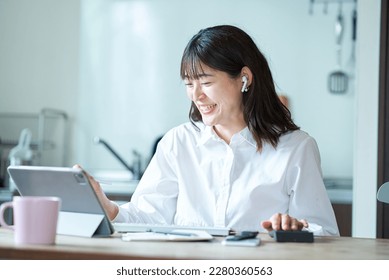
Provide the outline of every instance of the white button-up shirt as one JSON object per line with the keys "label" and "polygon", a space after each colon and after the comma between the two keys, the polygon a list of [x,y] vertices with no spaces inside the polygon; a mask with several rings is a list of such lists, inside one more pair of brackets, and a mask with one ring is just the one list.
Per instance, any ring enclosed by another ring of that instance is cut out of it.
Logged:
{"label": "white button-up shirt", "polygon": [[127,222],[197,226],[214,226],[229,227],[235,230],[264,230],[261,226],[261,221],[268,220],[274,213],[286,213],[293,217],[308,220],[309,230],[318,235],[339,235],[337,223],[323,182],[318,148],[314,139],[301,130],[291,132],[281,136],[276,150],[271,144],[265,143],[261,152],[258,152],[256,142],[247,127],[233,136],[229,144],[219,138],[211,127],[198,124],[198,131],[190,122],[171,129],[160,142],[156,152],[145,172],[130,202],[122,205],[114,222]]}

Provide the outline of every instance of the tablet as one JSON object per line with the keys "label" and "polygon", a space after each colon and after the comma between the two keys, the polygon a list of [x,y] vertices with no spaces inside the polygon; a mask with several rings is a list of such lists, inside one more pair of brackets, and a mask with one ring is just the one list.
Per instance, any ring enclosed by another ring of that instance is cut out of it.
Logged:
{"label": "tablet", "polygon": [[61,210],[59,222],[60,231],[71,234],[73,231],[75,235],[107,236],[113,233],[114,229],[88,179],[81,169],[76,168],[58,167],[34,166],[8,166],[8,172],[21,196],[56,196],[61,198]]}

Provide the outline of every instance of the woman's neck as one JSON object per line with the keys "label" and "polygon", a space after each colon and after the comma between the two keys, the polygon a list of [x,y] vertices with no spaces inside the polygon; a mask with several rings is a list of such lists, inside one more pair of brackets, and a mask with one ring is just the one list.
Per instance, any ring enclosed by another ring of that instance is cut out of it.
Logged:
{"label": "woman's neck", "polygon": [[228,144],[230,144],[230,142],[233,136],[234,135],[239,132],[243,130],[247,125],[245,122],[239,122],[237,123],[228,125],[228,126],[221,125],[217,125],[213,126],[213,129],[218,136]]}

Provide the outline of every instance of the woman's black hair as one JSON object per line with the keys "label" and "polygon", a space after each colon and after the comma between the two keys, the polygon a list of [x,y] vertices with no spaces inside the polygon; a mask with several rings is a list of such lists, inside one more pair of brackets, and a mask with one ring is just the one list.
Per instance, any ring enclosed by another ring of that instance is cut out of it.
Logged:
{"label": "woman's black hair", "polygon": [[[257,150],[261,150],[264,142],[268,142],[276,148],[280,136],[289,131],[297,130],[300,128],[292,121],[290,112],[287,107],[282,104],[276,92],[272,75],[267,61],[250,36],[245,32],[237,27],[229,25],[220,25],[200,30],[189,42],[186,47],[182,56],[180,73],[182,79],[198,79],[203,72],[201,65],[205,65],[216,70],[226,72],[232,78],[236,78],[240,76],[243,67],[248,67],[252,73],[252,80],[248,92],[243,93],[243,112],[245,121],[250,131],[252,132],[257,143]],[[202,117],[199,111],[192,101],[189,116],[192,123],[202,121]]]}

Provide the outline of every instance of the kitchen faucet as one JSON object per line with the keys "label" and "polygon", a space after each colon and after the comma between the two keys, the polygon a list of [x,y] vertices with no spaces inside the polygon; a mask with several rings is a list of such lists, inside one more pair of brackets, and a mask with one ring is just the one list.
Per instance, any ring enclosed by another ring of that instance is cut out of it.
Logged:
{"label": "kitchen faucet", "polygon": [[133,164],[133,166],[130,166],[106,141],[98,137],[94,137],[94,142],[97,144],[101,144],[107,148],[123,165],[128,170],[133,174],[133,179],[138,180],[140,179],[142,175],[141,164],[141,157],[140,153],[135,150],[133,150],[134,159]]}

